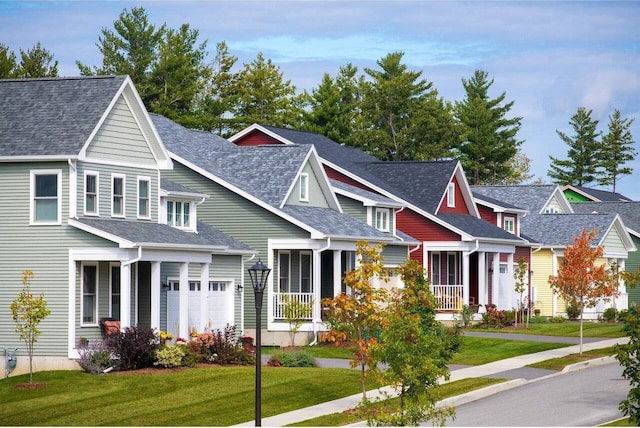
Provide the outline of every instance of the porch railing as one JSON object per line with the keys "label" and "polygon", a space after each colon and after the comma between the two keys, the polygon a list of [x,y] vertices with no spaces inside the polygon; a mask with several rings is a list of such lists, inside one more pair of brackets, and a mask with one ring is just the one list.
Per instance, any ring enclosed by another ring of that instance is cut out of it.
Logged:
{"label": "porch railing", "polygon": [[[313,305],[312,305],[314,294],[312,293],[273,293],[273,303],[274,319],[281,320],[288,319],[287,314],[292,318],[306,320],[313,320]],[[286,313],[286,307],[288,303],[292,312],[289,314]]]}
{"label": "porch railing", "polygon": [[437,310],[444,311],[460,311],[464,304],[463,291],[463,285],[431,285],[431,289],[435,296],[437,303]]}

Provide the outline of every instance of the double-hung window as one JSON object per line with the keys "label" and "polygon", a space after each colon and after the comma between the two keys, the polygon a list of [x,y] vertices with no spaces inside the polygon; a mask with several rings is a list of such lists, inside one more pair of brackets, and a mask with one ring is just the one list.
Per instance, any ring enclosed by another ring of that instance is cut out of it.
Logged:
{"label": "double-hung window", "polygon": [[85,202],[84,209],[85,215],[99,215],[98,206],[98,189],[99,177],[97,172],[91,172],[87,171],[85,174]]}
{"label": "double-hung window", "polygon": [[31,192],[31,214],[30,219],[32,224],[61,224],[61,192],[62,184],[61,180],[62,174],[61,170],[35,170],[31,172],[30,194]]}
{"label": "double-hung window", "polygon": [[390,229],[389,222],[390,210],[387,208],[376,208],[375,213],[375,228],[381,231],[388,232]]}
{"label": "double-hung window", "polygon": [[82,269],[82,297],[81,302],[82,324],[85,325],[93,325],[97,324],[97,309],[98,296],[97,292],[98,278],[98,268],[97,264],[83,264]]}
{"label": "double-hung window", "polygon": [[118,175],[114,174],[112,177],[112,207],[111,209],[113,217],[125,217],[125,175]]}
{"label": "double-hung window", "polygon": [[515,221],[513,217],[505,217],[504,220],[504,230],[513,234],[514,232],[515,234]]}
{"label": "double-hung window", "polygon": [[151,218],[150,207],[150,179],[145,177],[138,177],[138,218]]}

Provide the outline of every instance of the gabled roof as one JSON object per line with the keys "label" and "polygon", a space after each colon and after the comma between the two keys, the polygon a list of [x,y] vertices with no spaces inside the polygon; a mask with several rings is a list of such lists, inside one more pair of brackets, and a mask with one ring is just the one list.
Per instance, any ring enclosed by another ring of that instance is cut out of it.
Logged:
{"label": "gabled roof", "polygon": [[572,207],[576,213],[581,213],[585,214],[592,213],[615,213],[619,215],[630,233],[634,234],[635,236],[640,237],[640,202],[631,201],[633,202],[582,202],[572,203]]}
{"label": "gabled roof", "polygon": [[619,193],[603,190],[581,186],[565,185],[562,189],[563,191],[570,190],[581,195],[590,200],[596,202],[630,202],[633,200]]}
{"label": "gabled roof", "polygon": [[330,181],[331,185],[336,193],[355,199],[363,203],[364,206],[375,206],[400,208],[407,205],[376,193],[365,190],[358,187],[347,184],[337,180],[331,179]]}
{"label": "gabled roof", "polygon": [[498,200],[488,196],[476,192],[473,193],[476,203],[486,206],[491,208],[497,212],[506,212],[521,213],[523,214],[527,212],[527,210],[523,208],[513,205],[507,202]]}
{"label": "gabled roof", "polygon": [[538,213],[543,213],[545,209],[551,200],[556,196],[558,201],[567,212],[572,212],[571,206],[564,197],[559,186],[555,185],[488,185],[486,186],[471,186],[471,190],[476,197],[484,196],[524,209],[533,214]]}
{"label": "gabled roof", "polygon": [[172,248],[176,249],[209,251],[221,253],[255,253],[250,247],[243,243],[201,221],[197,223],[198,234],[177,229],[168,225],[149,222],[87,218],[69,220],[70,225],[116,243],[123,248],[145,247],[150,248]]}
{"label": "gabled roof", "polygon": [[[87,147],[120,96],[125,96],[136,118],[150,126],[148,115],[129,76],[99,76],[97,77],[76,77],[29,79],[0,79],[0,151],[0,160],[12,160],[74,159],[83,157]],[[165,167],[170,166],[169,158],[153,128],[142,125],[141,130],[144,134],[160,166]]]}
{"label": "gabled roof", "polygon": [[[190,168],[234,192],[267,209],[310,232],[313,238],[323,238],[330,237],[356,239],[373,239],[403,243],[402,239],[394,238],[392,234],[382,232],[342,212],[313,146],[292,144],[286,145],[271,145],[240,147],[211,133],[187,129],[161,116],[152,115],[152,120],[174,159],[185,164]],[[326,194],[330,208],[292,206],[285,203],[302,169],[307,164],[312,165],[319,176],[321,186],[326,186]],[[412,240],[406,245],[414,245]]]}
{"label": "gabled roof", "polygon": [[496,226],[483,219],[467,215],[443,213],[436,216],[439,218],[463,232],[471,236],[475,239],[484,239],[496,241],[523,241],[519,237]]}

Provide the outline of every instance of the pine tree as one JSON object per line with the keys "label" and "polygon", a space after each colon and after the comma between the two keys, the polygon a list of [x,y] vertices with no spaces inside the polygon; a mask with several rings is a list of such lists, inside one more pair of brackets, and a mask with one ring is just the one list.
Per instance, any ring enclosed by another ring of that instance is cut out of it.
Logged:
{"label": "pine tree", "polygon": [[477,69],[469,80],[461,79],[466,95],[464,101],[455,103],[455,116],[462,126],[462,136],[459,151],[460,162],[466,172],[469,182],[476,185],[499,183],[507,181],[515,175],[513,159],[517,154],[522,141],[517,140],[516,135],[520,128],[522,117],[506,118],[513,105],[514,101],[503,104],[506,97],[506,92],[501,93],[497,98],[490,98],[488,93],[494,81],[488,79],[488,73]]}
{"label": "pine tree", "polygon": [[601,168],[598,180],[599,184],[605,186],[612,186],[612,191],[616,193],[616,186],[622,175],[631,175],[633,171],[631,167],[625,165],[634,160],[637,153],[634,147],[635,142],[630,131],[634,119],[630,118],[622,119],[620,111],[616,109],[609,117],[608,132],[602,139],[600,162]]}
{"label": "pine tree", "polygon": [[562,140],[569,146],[568,159],[563,160],[550,156],[551,163],[548,175],[556,184],[567,185],[585,186],[595,181],[598,175],[598,159],[601,143],[597,140],[601,133],[596,130],[599,121],[591,119],[592,111],[580,106],[569,122],[575,133],[572,137],[558,130],[556,132]]}
{"label": "pine tree", "polygon": [[0,79],[16,78],[17,74],[17,62],[15,53],[9,50],[7,46],[0,44]]}

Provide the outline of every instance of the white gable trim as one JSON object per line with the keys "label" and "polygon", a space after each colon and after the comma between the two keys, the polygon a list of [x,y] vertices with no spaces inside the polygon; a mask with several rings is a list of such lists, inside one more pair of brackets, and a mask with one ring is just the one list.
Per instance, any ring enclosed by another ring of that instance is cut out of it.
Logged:
{"label": "white gable trim", "polygon": [[258,124],[255,123],[250,126],[244,129],[238,133],[228,138],[229,141],[234,142],[250,134],[254,131],[259,131],[277,140],[286,145],[294,145],[297,144],[283,137],[278,134],[271,131]]}

